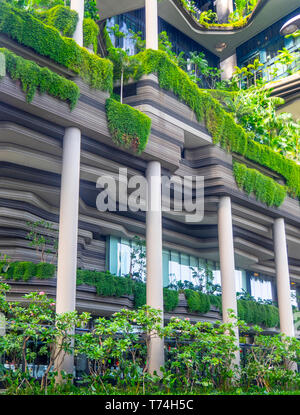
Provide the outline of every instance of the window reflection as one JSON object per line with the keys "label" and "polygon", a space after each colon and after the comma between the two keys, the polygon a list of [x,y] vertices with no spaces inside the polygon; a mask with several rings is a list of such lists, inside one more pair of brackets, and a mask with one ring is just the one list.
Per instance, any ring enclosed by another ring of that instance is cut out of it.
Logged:
{"label": "window reflection", "polygon": [[253,276],[250,278],[251,294],[257,301],[258,299],[265,300],[272,300],[272,288],[271,281],[267,280],[263,280],[259,278]]}

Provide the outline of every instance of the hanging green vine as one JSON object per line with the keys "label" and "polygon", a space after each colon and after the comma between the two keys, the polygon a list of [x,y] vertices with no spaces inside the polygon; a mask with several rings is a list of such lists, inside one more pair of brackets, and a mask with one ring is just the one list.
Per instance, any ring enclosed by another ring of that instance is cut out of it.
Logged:
{"label": "hanging green vine", "polygon": [[58,5],[50,9],[40,12],[35,12],[35,17],[43,22],[47,25],[54,27],[64,36],[68,37],[72,37],[75,31],[78,20],[78,16],[77,12],[67,7],[60,5]]}
{"label": "hanging green vine", "polygon": [[240,163],[234,162],[233,169],[234,176],[237,183],[238,187],[245,191],[249,195],[252,193],[254,193],[257,199],[263,203],[267,204],[268,206],[272,206],[279,207],[283,202],[286,196],[286,187],[279,184],[273,179],[269,177],[264,175],[255,169],[249,168],[245,165]]}
{"label": "hanging green vine", "polygon": [[95,21],[90,18],[85,18],[83,21],[83,40],[84,46],[88,48],[92,45],[94,53],[97,53],[98,45],[98,39],[99,31],[100,31],[99,27],[95,22]]}
{"label": "hanging green vine", "polygon": [[101,58],[94,54],[90,53],[84,48],[80,47],[73,39],[61,36],[58,30],[47,25],[42,22],[29,13],[12,7],[2,0],[0,0],[0,33],[5,34],[14,40],[23,45],[33,49],[36,53],[49,58],[73,71],[80,76],[95,89],[112,92],[113,82],[113,65],[109,60]]}
{"label": "hanging green vine", "polygon": [[69,103],[71,110],[75,107],[80,94],[79,87],[73,82],[53,72],[45,67],[41,67],[34,62],[25,59],[4,48],[0,48],[0,52],[5,55],[5,60],[6,70],[9,76],[14,80],[20,80],[22,88],[26,95],[27,102],[31,102],[37,89],[41,93],[47,93],[54,97]]}
{"label": "hanging green vine", "polygon": [[140,111],[128,105],[119,102],[112,98],[109,98],[106,102],[106,111],[108,123],[108,127],[113,140],[116,144],[133,150],[140,153],[144,150],[147,144],[151,128],[151,119]]}

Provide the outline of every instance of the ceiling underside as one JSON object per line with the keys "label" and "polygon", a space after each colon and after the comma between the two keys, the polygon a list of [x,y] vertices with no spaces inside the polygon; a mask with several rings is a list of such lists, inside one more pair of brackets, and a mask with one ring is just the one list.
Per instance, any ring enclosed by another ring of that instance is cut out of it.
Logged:
{"label": "ceiling underside", "polygon": [[[223,31],[209,30],[201,28],[197,29],[192,23],[192,21],[185,16],[172,0],[163,0],[158,6],[158,10],[159,16],[198,43],[216,55],[222,60],[233,54],[236,48],[277,21],[295,10],[299,7],[299,0],[290,0],[286,1],[280,0],[262,0],[262,5],[254,18],[246,27],[232,31]],[[101,20],[110,17],[144,7],[145,0],[97,0],[97,4]],[[220,41],[225,42],[229,46],[222,52],[217,52],[215,48]]]}

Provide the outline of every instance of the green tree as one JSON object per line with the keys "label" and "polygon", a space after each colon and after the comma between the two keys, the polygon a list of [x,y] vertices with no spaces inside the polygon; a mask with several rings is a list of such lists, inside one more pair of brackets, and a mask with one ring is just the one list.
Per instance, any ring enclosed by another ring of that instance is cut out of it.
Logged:
{"label": "green tree", "polygon": [[53,226],[51,223],[44,220],[40,220],[35,222],[27,222],[27,226],[29,227],[30,231],[26,234],[26,239],[30,240],[30,246],[35,247],[36,251],[40,256],[40,261],[44,263],[50,254],[52,257],[50,263],[52,263],[57,254],[58,246],[58,240],[54,237],[50,237],[49,233],[53,233]]}

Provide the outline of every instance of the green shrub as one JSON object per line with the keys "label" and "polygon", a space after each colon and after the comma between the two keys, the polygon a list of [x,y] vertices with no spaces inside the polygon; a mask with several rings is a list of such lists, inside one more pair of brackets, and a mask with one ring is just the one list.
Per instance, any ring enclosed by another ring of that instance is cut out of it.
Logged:
{"label": "green shrub", "polygon": [[13,279],[14,273],[14,268],[17,266],[18,262],[13,262],[9,264],[9,267],[6,273],[3,273],[5,279],[10,280],[8,279]]}
{"label": "green shrub", "polygon": [[164,310],[168,312],[172,311],[173,310],[177,307],[179,300],[179,295],[178,291],[169,289],[168,288],[164,288],[163,290],[164,306]]}
{"label": "green shrub", "polygon": [[78,15],[76,11],[72,10],[68,7],[62,6],[63,5],[58,5],[54,7],[45,11],[40,12],[36,12],[35,17],[40,20],[41,20],[47,25],[51,26],[55,28],[64,36],[68,37],[72,37],[75,31],[77,25],[78,19]]}
{"label": "green shrub", "polygon": [[6,273],[3,273],[5,279],[10,280],[10,279],[27,281],[33,277],[41,279],[47,279],[51,278],[55,275],[56,265],[47,263],[42,263],[36,264],[32,262],[25,262],[17,261],[15,262],[11,262],[8,269]]}
{"label": "green shrub", "polygon": [[89,47],[91,44],[93,47],[93,51],[97,54],[98,44],[99,27],[96,22],[90,18],[87,18],[83,20],[83,43],[85,47]]}
{"label": "green shrub", "polygon": [[36,265],[36,278],[41,279],[48,279],[52,278],[55,274],[56,268],[57,267],[53,264],[42,262]]}
{"label": "green shrub", "polygon": [[2,0],[0,0],[0,31],[19,43],[33,49],[36,53],[49,58],[73,71],[80,76],[94,88],[105,91],[112,92],[113,69],[112,64],[109,60],[100,58],[96,55],[90,53],[84,48],[82,48],[72,39],[61,36],[57,29],[48,26],[34,17],[30,13],[12,7]]}
{"label": "green shrub", "polygon": [[221,295],[210,295],[209,297],[210,303],[216,307],[220,314],[221,313],[222,315],[222,299]]}
{"label": "green shrub", "polygon": [[13,279],[15,280],[19,280],[28,281],[28,280],[36,275],[36,266],[34,263],[30,262],[17,262],[13,268]]}
{"label": "green shrub", "polygon": [[139,308],[146,304],[146,284],[140,282],[136,282],[134,285],[133,292],[134,290],[134,306],[135,308]]}
{"label": "green shrub", "polygon": [[251,324],[258,325],[270,328],[278,327],[279,323],[279,315],[278,308],[272,305],[265,304],[261,304],[257,302],[248,300],[244,300],[240,299],[241,300],[237,300],[238,314],[239,319],[244,320],[246,323]]}
{"label": "green shrub", "polygon": [[37,265],[32,262],[25,262],[23,263],[25,267],[24,271],[23,280],[27,281],[31,278],[35,276],[37,272]]}
{"label": "green shrub", "polygon": [[69,103],[71,110],[75,107],[80,94],[80,91],[77,85],[73,82],[53,72],[45,67],[41,67],[34,62],[25,59],[4,48],[0,48],[0,53],[5,54],[6,66],[6,71],[13,80],[18,80],[21,82],[22,88],[26,96],[27,102],[31,102],[37,89],[38,89],[40,93],[45,93],[45,92],[54,97]]}
{"label": "green shrub", "polygon": [[128,277],[118,277],[113,275],[108,272],[101,272],[86,270],[77,270],[77,285],[86,284],[96,287],[97,295],[102,296],[111,296],[120,297],[124,295],[133,295],[133,280]]}
{"label": "green shrub", "polygon": [[136,109],[129,106],[130,105],[123,104],[111,98],[106,101],[106,111],[108,123],[108,127],[113,140],[118,145],[120,145],[138,152],[142,152],[146,147],[151,128],[151,119],[146,115]]}
{"label": "green shrub", "polygon": [[[25,269],[24,264],[23,262],[17,262],[13,268],[13,279],[17,281],[18,280],[22,279],[25,273]],[[25,277],[24,278],[25,280]]]}
{"label": "green shrub", "polygon": [[207,313],[210,309],[210,300],[209,295],[196,291],[188,289],[184,291],[185,296],[187,301],[189,311],[191,312],[195,312],[203,314]]}
{"label": "green shrub", "polygon": [[279,207],[283,202],[286,196],[286,190],[285,186],[280,185],[273,179],[260,173],[258,170],[246,167],[246,165],[240,163],[234,162],[233,169],[234,176],[237,183],[238,187],[242,189],[249,195],[253,192],[258,200],[270,206]]}
{"label": "green shrub", "polygon": [[[124,295],[134,295],[134,307],[137,308],[144,306],[146,303],[146,283],[135,281],[129,277],[126,276],[122,277],[116,276],[108,272],[100,272],[94,271],[77,269],[77,285],[87,284],[96,287],[97,295],[102,296],[111,296],[120,297]],[[178,304],[178,293],[177,291],[164,288],[163,292],[164,298],[164,307],[166,311],[172,311]]]}

